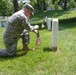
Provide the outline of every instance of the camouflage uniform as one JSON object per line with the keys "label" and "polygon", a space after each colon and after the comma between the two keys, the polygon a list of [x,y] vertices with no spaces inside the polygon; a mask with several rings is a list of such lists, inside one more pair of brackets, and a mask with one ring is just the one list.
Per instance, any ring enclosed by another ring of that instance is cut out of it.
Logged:
{"label": "camouflage uniform", "polygon": [[24,29],[28,30],[29,31],[33,31],[35,29],[34,26],[31,26],[27,18],[24,13],[23,9],[15,13],[9,18],[7,27],[6,28],[4,32],[3,39],[4,43],[6,47],[6,50],[0,49],[0,56],[12,56],[16,53],[18,40],[19,40],[20,36]]}
{"label": "camouflage uniform", "polygon": [[22,42],[23,46],[25,44],[29,44],[30,41],[30,37],[29,33],[26,29],[24,29],[22,35],[21,33]]}

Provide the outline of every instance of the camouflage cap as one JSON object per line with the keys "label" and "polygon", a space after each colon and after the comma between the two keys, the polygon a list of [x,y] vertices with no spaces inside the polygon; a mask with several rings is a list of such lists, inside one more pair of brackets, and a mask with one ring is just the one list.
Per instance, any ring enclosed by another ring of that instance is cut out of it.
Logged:
{"label": "camouflage cap", "polygon": [[33,6],[32,6],[29,4],[25,4],[24,7],[25,8],[31,11],[32,15],[34,15],[34,11],[33,13],[34,9]]}

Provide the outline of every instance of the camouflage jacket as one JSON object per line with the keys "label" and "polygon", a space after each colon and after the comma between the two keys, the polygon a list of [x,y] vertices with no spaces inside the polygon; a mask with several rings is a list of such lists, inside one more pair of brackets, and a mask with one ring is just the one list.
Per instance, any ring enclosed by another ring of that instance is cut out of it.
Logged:
{"label": "camouflage jacket", "polygon": [[[29,31],[33,31],[35,29],[34,26],[31,26],[26,16],[25,15],[23,10],[21,10],[15,13],[9,18],[8,23],[4,32],[4,43],[6,41],[7,43],[8,39],[10,40],[10,38],[11,40],[13,43],[13,39],[11,39],[11,38],[14,38],[14,40],[17,40],[18,39],[20,35],[23,31],[25,29]],[[9,41],[9,42],[10,42],[10,41]]]}

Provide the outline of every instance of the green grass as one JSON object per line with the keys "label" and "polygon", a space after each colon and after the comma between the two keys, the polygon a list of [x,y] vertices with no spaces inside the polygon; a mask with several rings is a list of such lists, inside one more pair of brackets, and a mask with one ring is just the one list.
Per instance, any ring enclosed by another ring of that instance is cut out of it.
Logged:
{"label": "green grass", "polygon": [[31,21],[31,24],[41,24],[41,23],[45,18],[46,16],[52,19],[54,18],[58,18],[59,20],[72,18],[75,17],[76,17],[76,11],[70,11],[64,10],[66,11],[62,10],[57,10],[59,11],[55,10],[57,11],[50,11],[38,12],[34,14],[36,15],[32,16],[32,20],[34,21]]}
{"label": "green grass", "polygon": [[[47,30],[46,28],[44,29],[40,29],[41,40],[41,44],[40,46],[36,46],[35,44],[36,40],[36,35],[34,33],[30,32],[31,41],[30,42],[29,47],[36,48],[36,50],[34,51],[30,51],[27,53],[23,55],[20,55],[22,51],[20,50],[22,49],[21,38],[18,43],[18,47],[17,52],[15,57],[9,57],[3,58],[5,57],[0,57],[0,75],[76,75],[76,23],[74,22],[68,22],[66,23],[61,23],[59,24],[58,39],[58,46],[59,52],[54,52],[50,50],[52,49],[50,49],[52,45],[51,42],[52,44],[52,32]],[[6,28],[0,28],[0,48],[5,48],[4,44],[2,40],[3,30]],[[37,23],[39,23],[40,25],[41,21],[40,23],[39,19]],[[53,11],[52,16],[54,12],[55,13],[57,13]],[[41,16],[41,20],[43,19]],[[49,14],[47,13],[46,13],[47,15]],[[35,21],[34,22],[35,24]]]}

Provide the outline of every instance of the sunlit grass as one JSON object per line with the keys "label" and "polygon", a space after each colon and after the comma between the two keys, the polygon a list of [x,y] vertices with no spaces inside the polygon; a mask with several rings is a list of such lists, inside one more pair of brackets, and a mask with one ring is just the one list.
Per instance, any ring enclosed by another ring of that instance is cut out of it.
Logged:
{"label": "sunlit grass", "polygon": [[[41,41],[41,45],[37,46],[35,45],[36,41],[36,35],[32,32],[30,32],[30,42],[29,47],[37,49],[34,51],[30,51],[23,55],[21,55],[22,51],[21,52],[22,48],[22,43],[21,39],[19,40],[17,48],[17,52],[15,57],[9,57],[3,58],[5,57],[0,57],[0,75],[76,75],[76,23],[72,22],[70,23],[68,23],[64,24],[66,23],[62,24],[64,23],[60,24],[62,23],[59,24],[58,39],[58,47],[59,51],[58,52],[54,52],[50,49],[52,45],[52,31],[48,31],[47,28],[43,29],[40,29]],[[5,48],[2,39],[3,32],[5,28],[0,28],[0,48]],[[40,21],[36,22],[39,23],[39,22]]]}

